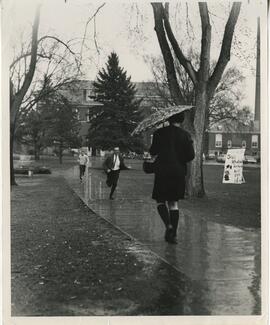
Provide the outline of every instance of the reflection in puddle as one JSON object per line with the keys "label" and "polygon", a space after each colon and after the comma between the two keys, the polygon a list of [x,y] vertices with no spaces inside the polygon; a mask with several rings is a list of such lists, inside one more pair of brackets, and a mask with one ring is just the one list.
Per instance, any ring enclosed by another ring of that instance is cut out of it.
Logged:
{"label": "reflection in puddle", "polygon": [[[121,173],[116,200],[112,201],[108,199],[109,189],[105,183],[105,177],[102,171],[91,169],[83,183],[75,189],[89,207],[96,213],[135,238],[143,245],[142,249],[149,249],[166,261],[196,284],[197,288],[202,287],[200,300],[206,310],[213,315],[224,315],[234,314],[243,315],[260,313],[260,232],[256,230],[252,231],[239,229],[234,227],[207,221],[194,215],[180,214],[178,237],[178,245],[170,245],[164,242],[164,229],[161,221],[157,214],[155,204],[146,193],[151,193],[152,181],[152,176],[139,173],[137,179],[129,178],[129,174]],[[151,270],[155,269],[150,257],[143,262],[151,264]],[[140,251],[135,252],[139,257]],[[143,258],[147,257],[144,251]]]}

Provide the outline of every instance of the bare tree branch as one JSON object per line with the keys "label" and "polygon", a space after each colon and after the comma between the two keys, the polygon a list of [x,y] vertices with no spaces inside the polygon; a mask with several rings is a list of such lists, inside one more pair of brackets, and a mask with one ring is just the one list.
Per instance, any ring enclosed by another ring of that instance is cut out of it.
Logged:
{"label": "bare tree branch", "polygon": [[[73,51],[71,49],[68,43],[63,42],[63,41],[56,37],[54,36],[46,35],[42,37],[37,41],[37,45],[38,45],[43,41],[47,39],[52,39],[66,47],[69,52],[76,57],[76,53]],[[30,49],[27,53],[23,53],[18,57],[11,63],[10,68],[11,69],[22,59],[24,58],[32,55],[31,51]],[[41,53],[36,54],[41,57],[50,59],[52,57],[49,55],[43,54]]]}
{"label": "bare tree branch", "polygon": [[164,8],[162,3],[151,3],[153,8],[155,24],[155,29],[165,64],[169,86],[172,97],[176,104],[183,104],[185,102],[179,87],[175,70],[174,61],[165,33],[163,24]]}
{"label": "bare tree branch", "polygon": [[94,18],[94,40],[97,52],[98,52],[99,55],[100,53],[97,41],[96,25],[96,15]]}
{"label": "bare tree branch", "polygon": [[207,82],[209,78],[210,61],[210,57],[211,35],[211,28],[207,4],[206,2],[199,2],[199,8],[201,20],[202,33],[201,42],[201,50],[200,63],[200,67],[199,71],[201,80]]}
{"label": "bare tree branch", "polygon": [[[46,98],[52,94],[52,93],[56,93],[59,90],[64,86],[69,85],[74,79],[71,77],[61,80],[56,84],[52,87],[48,87],[49,77],[47,79],[45,75],[44,79],[44,83],[43,81],[42,86],[37,92],[33,90],[25,100],[23,105],[18,112],[17,117],[18,119],[22,114],[26,114],[33,109],[34,106],[40,101]],[[16,125],[16,130],[18,126],[19,125]]]}
{"label": "bare tree branch", "polygon": [[[22,55],[14,60],[10,66],[10,69],[12,69],[14,65],[16,65],[19,61],[28,57],[29,56],[31,56],[31,52],[23,54]],[[41,54],[43,53],[37,53],[37,56],[42,58],[49,59],[51,58],[51,55]]]}
{"label": "bare tree branch", "polygon": [[38,42],[39,43],[46,39],[52,39],[56,41],[61,44],[68,49],[71,54],[75,55],[75,52],[71,50],[71,49],[68,43],[66,43],[61,40],[55,36],[46,35],[42,37],[41,37]]}
{"label": "bare tree branch", "polygon": [[169,7],[168,9],[169,4],[167,3],[166,2],[165,9],[162,4],[161,6],[163,9],[164,17],[163,15],[164,20],[164,24],[168,38],[173,48],[175,54],[177,58],[180,63],[185,69],[189,75],[191,79],[195,86],[197,83],[197,73],[194,68],[191,62],[185,56],[180,48],[178,43],[172,31],[172,29],[169,20],[168,11]]}
{"label": "bare tree branch", "polygon": [[95,18],[98,13],[102,8],[103,7],[104,7],[106,3],[104,3],[98,7],[94,14],[90,17],[86,23],[83,37],[80,53],[80,59],[82,59],[82,54],[85,41],[87,32],[87,29],[90,22],[94,19],[95,19]]}
{"label": "bare tree branch", "polygon": [[241,2],[234,2],[228,19],[226,24],[219,58],[216,66],[212,75],[209,80],[208,85],[209,92],[211,97],[220,80],[226,66],[230,59],[230,53],[232,40],[235,27],[240,11],[241,6]]}

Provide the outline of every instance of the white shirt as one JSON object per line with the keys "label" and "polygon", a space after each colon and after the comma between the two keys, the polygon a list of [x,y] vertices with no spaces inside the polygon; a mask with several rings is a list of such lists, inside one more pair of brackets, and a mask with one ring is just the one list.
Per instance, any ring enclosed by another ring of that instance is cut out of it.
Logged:
{"label": "white shirt", "polygon": [[112,169],[113,170],[119,170],[120,168],[120,162],[119,155],[114,155],[113,160],[114,161],[114,165]]}
{"label": "white shirt", "polygon": [[80,165],[86,165],[88,162],[88,156],[86,155],[79,155],[79,159],[78,160]]}

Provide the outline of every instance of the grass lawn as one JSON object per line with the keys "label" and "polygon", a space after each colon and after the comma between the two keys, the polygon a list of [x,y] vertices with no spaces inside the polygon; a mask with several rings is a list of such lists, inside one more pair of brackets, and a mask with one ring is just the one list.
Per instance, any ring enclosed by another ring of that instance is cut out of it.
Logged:
{"label": "grass lawn", "polygon": [[242,184],[222,184],[223,169],[223,165],[204,165],[204,178],[207,197],[203,199],[196,199],[185,201],[184,206],[194,213],[211,220],[240,227],[256,228],[260,227],[261,214],[260,203],[261,194],[260,193],[260,168],[252,168],[244,167],[243,174],[246,182]]}

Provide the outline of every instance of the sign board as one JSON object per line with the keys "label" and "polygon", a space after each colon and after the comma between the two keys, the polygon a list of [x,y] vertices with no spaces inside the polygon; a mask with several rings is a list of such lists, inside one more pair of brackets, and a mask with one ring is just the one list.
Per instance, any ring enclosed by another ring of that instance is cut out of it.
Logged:
{"label": "sign board", "polygon": [[223,179],[223,183],[227,183],[240,184],[245,183],[245,181],[243,175],[243,164],[245,149],[228,149],[225,162],[224,169]]}

